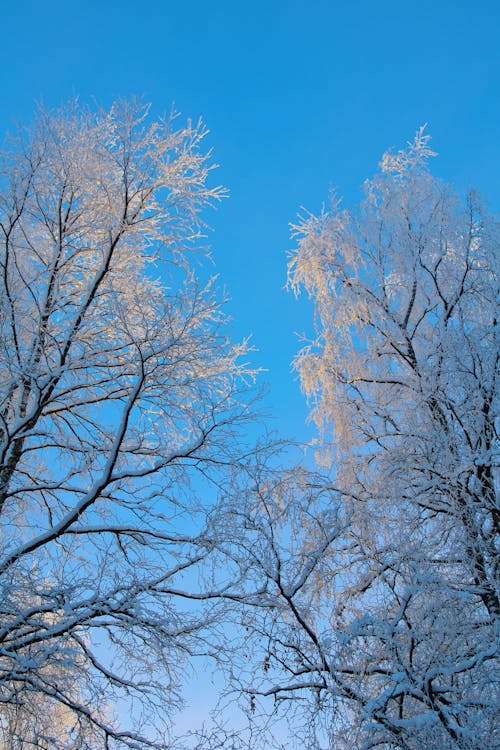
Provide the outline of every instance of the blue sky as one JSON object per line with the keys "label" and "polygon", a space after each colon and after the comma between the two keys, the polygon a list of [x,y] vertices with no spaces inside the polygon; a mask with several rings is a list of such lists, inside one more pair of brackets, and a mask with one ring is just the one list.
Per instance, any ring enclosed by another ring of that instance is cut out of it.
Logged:
{"label": "blue sky", "polygon": [[463,190],[475,185],[498,211],[499,52],[500,4],[489,0],[416,2],[392,1],[227,2],[153,0],[142,4],[125,0],[73,2],[59,0],[2,2],[2,18],[0,127],[2,132],[31,116],[35,99],[55,107],[77,93],[85,103],[94,98],[105,106],[118,96],[137,94],[152,102],[154,112],[170,111],[172,104],[184,117],[203,118],[211,132],[207,142],[220,166],[215,180],[227,186],[231,195],[209,219],[214,230],[210,238],[217,270],[230,293],[235,338],[251,334],[259,353],[255,360],[266,369],[277,430],[306,439],[312,432],[304,427],[306,408],[290,369],[290,361],[298,346],[294,331],[312,331],[311,310],[305,301],[297,302],[283,290],[286,278],[286,253],[292,246],[288,226],[302,206],[316,213],[334,185],[348,204],[360,199],[359,187],[374,171],[385,148],[402,145],[426,121],[438,156],[433,171]]}

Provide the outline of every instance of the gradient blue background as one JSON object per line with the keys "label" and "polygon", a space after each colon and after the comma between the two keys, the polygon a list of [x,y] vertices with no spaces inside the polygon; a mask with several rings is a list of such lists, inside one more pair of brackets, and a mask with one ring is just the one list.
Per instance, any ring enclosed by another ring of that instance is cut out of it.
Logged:
{"label": "gradient blue background", "polygon": [[493,210],[499,207],[497,184],[499,168],[498,128],[499,38],[500,4],[496,2],[400,1],[234,2],[222,1],[84,2],[2,0],[0,132],[31,118],[35,99],[53,107],[78,94],[85,103],[94,98],[107,107],[115,97],[137,93],[153,103],[153,112],[170,111],[172,104],[184,117],[203,118],[211,132],[207,142],[220,166],[213,179],[228,187],[232,196],[207,218],[215,231],[210,236],[217,271],[230,292],[234,337],[250,335],[259,351],[253,360],[269,371],[263,378],[271,385],[267,403],[276,415],[275,426],[280,432],[306,439],[313,430],[304,426],[306,407],[289,363],[298,346],[295,332],[312,331],[311,309],[305,299],[297,302],[283,290],[286,279],[286,251],[293,247],[288,226],[302,205],[316,213],[334,185],[349,204],[359,199],[362,180],[372,175],[385,148],[404,144],[421,124],[427,122],[434,149],[440,153],[433,166],[434,172],[465,190],[473,185],[486,195]]}

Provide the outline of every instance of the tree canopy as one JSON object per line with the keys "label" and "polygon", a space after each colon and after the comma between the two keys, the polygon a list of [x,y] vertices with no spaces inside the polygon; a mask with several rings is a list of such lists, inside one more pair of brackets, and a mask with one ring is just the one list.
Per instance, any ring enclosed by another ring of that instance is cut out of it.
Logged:
{"label": "tree canopy", "polygon": [[306,214],[292,227],[296,245],[288,265],[290,289],[308,294],[314,306],[315,336],[303,346],[294,363],[318,430],[316,465],[292,460],[288,448],[278,460],[280,443],[256,443],[247,385],[254,375],[244,362],[247,344],[232,344],[225,331],[224,299],[203,262],[203,211],[224,193],[209,184],[210,154],[202,153],[203,126],[177,128],[174,119],[152,121],[147,108],[131,100],[94,113],[75,102],[57,112],[40,111],[33,127],[12,139],[0,162],[0,744],[3,750],[173,747],[168,721],[179,704],[182,670],[192,656],[209,656],[225,678],[225,695],[236,699],[248,719],[248,731],[224,723],[200,729],[182,742],[198,750],[279,746],[268,728],[288,720],[297,746],[346,750],[493,750],[497,749],[500,512],[498,504],[498,226],[474,192],[462,199],[429,171],[430,141],[422,128],[404,150],[386,153],[358,208],[347,210],[335,195],[319,215]]}
{"label": "tree canopy", "polygon": [[[240,360],[246,345],[233,345],[225,335],[223,303],[208,275],[200,282],[194,270],[204,253],[198,249],[203,208],[221,196],[220,187],[209,187],[210,158],[202,152],[203,126],[176,128],[174,120],[152,121],[146,108],[133,102],[118,102],[107,112],[93,113],[75,103],[57,112],[40,111],[34,127],[15,138],[2,158],[0,208],[1,253],[0,294],[0,701],[10,709],[8,725],[21,733],[16,741],[30,741],[22,732],[42,732],[32,713],[63,712],[70,727],[51,747],[86,747],[99,739],[99,747],[140,746],[165,734],[143,733],[140,726],[158,722],[178,700],[179,669],[185,654],[207,651],[205,628],[212,614],[188,605],[191,590],[197,601],[205,597],[197,578],[198,565],[213,552],[213,543],[205,536],[208,506],[191,486],[196,476],[220,480],[221,468],[237,455],[236,425],[246,412],[239,392],[248,373]],[[134,709],[127,729],[113,718],[113,706],[122,702]]]}
{"label": "tree canopy", "polygon": [[242,545],[266,594],[249,602],[248,617],[258,658],[239,683],[263,712],[285,710],[295,718],[294,732],[313,747],[401,750],[492,749],[498,746],[499,509],[498,504],[498,226],[473,192],[462,201],[449,186],[430,175],[428,137],[421,129],[405,150],[384,155],[376,178],[365,183],[365,197],[358,209],[347,211],[335,195],[319,216],[307,214],[292,228],[298,245],[289,262],[289,285],[297,293],[304,289],[313,302],[316,337],[302,348],[294,362],[321,436],[318,457],[324,476],[297,470],[274,481],[255,481],[255,492],[233,512],[235,526],[247,529]]}

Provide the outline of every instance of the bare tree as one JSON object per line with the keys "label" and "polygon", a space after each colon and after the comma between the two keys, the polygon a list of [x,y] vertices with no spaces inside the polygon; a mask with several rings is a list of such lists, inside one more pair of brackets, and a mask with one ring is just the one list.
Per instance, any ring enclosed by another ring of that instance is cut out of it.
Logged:
{"label": "bare tree", "polygon": [[[63,747],[67,750],[100,750],[104,743],[102,732],[82,714],[75,711],[44,693],[26,689],[18,691],[15,701],[3,704],[0,716],[0,749],[5,750],[24,750],[28,748],[37,748],[41,750]],[[64,672],[58,663],[57,672],[51,676],[58,683],[64,682],[67,689],[71,682],[73,699],[81,698],[78,671],[70,667]]]}
{"label": "bare tree", "polygon": [[334,204],[332,211],[317,218],[309,217],[296,229],[300,246],[290,265],[290,282],[297,291],[302,284],[315,301],[318,341],[302,351],[295,362],[307,395],[314,400],[313,415],[319,425],[334,429],[341,483],[361,491],[372,479],[376,486],[370,498],[386,495],[411,501],[410,508],[417,507],[423,523],[437,516],[449,535],[463,546],[463,572],[491,619],[500,615],[497,557],[500,522],[494,482],[497,465],[495,421],[498,407],[498,226],[485,214],[476,195],[470,194],[463,206],[450,188],[433,178],[426,169],[426,160],[433,155],[421,130],[407,150],[384,156],[381,174],[366,186],[367,194],[360,216],[351,216]]}
{"label": "bare tree", "polygon": [[275,481],[255,481],[253,495],[238,507],[239,525],[247,530],[240,558],[253,558],[255,576],[259,570],[261,597],[247,600],[247,626],[262,657],[240,679],[249,704],[268,698],[298,714],[301,726],[315,729],[308,741],[339,748],[399,750],[497,748],[499,590],[498,585],[499,512],[497,495],[498,341],[498,228],[472,193],[463,204],[449,187],[432,177],[426,166],[431,152],[422,130],[405,151],[383,156],[380,173],[365,186],[367,196],[358,212],[343,210],[337,200],[318,217],[308,215],[294,228],[299,245],[288,266],[293,290],[305,289],[314,302],[317,338],[302,349],[295,363],[322,437],[321,462],[331,472],[327,479],[296,472]]}
{"label": "bare tree", "polygon": [[[222,304],[207,273],[201,284],[193,271],[203,207],[222,196],[220,188],[206,186],[211,160],[199,150],[204,133],[202,126],[176,129],[173,119],[152,122],[146,107],[122,101],[106,112],[91,113],[76,103],[54,113],[41,111],[32,129],[18,134],[2,157],[0,208],[1,251],[0,288],[0,699],[2,727],[27,726],[12,719],[35,706],[58,705],[74,728],[69,739],[62,737],[50,747],[68,747],[83,726],[102,748],[166,743],[160,720],[179,699],[179,672],[184,656],[208,650],[206,629],[214,615],[192,603],[216,596],[199,588],[197,567],[213,553],[213,544],[203,532],[205,509],[201,479],[219,480],[224,466],[234,460],[237,424],[246,412],[239,395],[248,373],[240,361],[246,345],[233,346],[224,334]],[[16,741],[31,746],[21,728]]]}

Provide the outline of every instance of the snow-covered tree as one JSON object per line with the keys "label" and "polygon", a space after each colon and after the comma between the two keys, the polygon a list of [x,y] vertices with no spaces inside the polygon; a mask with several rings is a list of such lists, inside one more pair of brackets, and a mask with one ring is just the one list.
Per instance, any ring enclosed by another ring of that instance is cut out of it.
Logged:
{"label": "snow-covered tree", "polygon": [[[216,478],[235,457],[237,424],[247,414],[239,394],[247,374],[240,360],[246,346],[233,346],[225,335],[222,303],[200,262],[201,209],[220,197],[221,189],[206,186],[211,161],[200,149],[203,127],[176,128],[174,120],[151,121],[146,107],[123,101],[105,112],[92,113],[76,103],[56,112],[41,111],[34,126],[11,140],[1,162],[0,226],[0,726],[22,743],[32,707],[58,707],[70,732],[50,747],[77,747],[78,733],[100,738],[100,747],[141,747],[148,739],[163,743],[159,721],[179,699],[179,670],[185,655],[207,652],[207,628],[215,614],[193,601],[212,601],[218,592],[200,589],[197,567],[213,553],[213,541],[206,536],[201,480]],[[198,282],[193,258],[205,279]]]}
{"label": "snow-covered tree", "polygon": [[306,215],[294,229],[298,244],[289,264],[290,284],[296,292],[304,288],[314,303],[317,337],[303,348],[295,362],[322,438],[321,460],[330,473],[328,480],[297,475],[273,484],[265,483],[238,509],[247,531],[247,548],[260,572],[265,596],[249,608],[248,624],[263,648],[262,669],[245,681],[245,691],[291,706],[330,748],[435,749],[494,750],[500,743],[498,724],[499,531],[497,429],[498,409],[498,227],[473,193],[462,203],[450,187],[433,178],[426,166],[431,153],[426,135],[421,130],[404,151],[384,155],[380,173],[365,185],[366,196],[358,211],[348,212],[336,199],[318,216]]}
{"label": "snow-covered tree", "polygon": [[[64,748],[64,750],[101,750],[103,743],[102,732],[90,721],[80,713],[75,712],[63,704],[45,694],[24,690],[17,693],[16,700],[2,705],[0,716],[0,750],[28,750],[34,748],[41,750],[51,750],[55,748]],[[65,681],[67,687],[72,675],[62,673],[59,669],[57,675],[52,676],[59,682]],[[75,699],[79,689],[77,680],[73,679],[73,699]]]}
{"label": "snow-covered tree", "polygon": [[340,485],[360,490],[375,483],[370,499],[385,495],[410,501],[410,508],[418,508],[423,523],[437,517],[447,537],[463,549],[461,576],[467,571],[466,582],[491,619],[500,615],[498,587],[498,548],[500,519],[495,490],[499,352],[497,335],[499,236],[498,225],[484,213],[478,197],[471,193],[463,205],[450,187],[442,184],[428,173],[426,162],[432,154],[422,129],[407,150],[383,156],[380,175],[366,185],[367,195],[359,215],[352,216],[335,204],[318,218],[307,217],[296,229],[300,245],[290,264],[290,282],[296,291],[302,286],[314,300],[319,339],[302,350],[295,362],[306,394],[313,400],[313,416],[321,428],[334,429]]}

